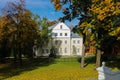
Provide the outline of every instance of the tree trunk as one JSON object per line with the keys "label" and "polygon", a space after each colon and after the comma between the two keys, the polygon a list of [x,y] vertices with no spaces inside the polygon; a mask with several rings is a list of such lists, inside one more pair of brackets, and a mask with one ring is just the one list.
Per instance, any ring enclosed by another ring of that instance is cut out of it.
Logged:
{"label": "tree trunk", "polygon": [[82,51],[83,49],[82,53],[81,62],[81,68],[85,67],[84,66],[85,54],[85,47],[83,43]]}
{"label": "tree trunk", "polygon": [[15,50],[14,52],[14,62],[16,65],[17,61],[17,56]]}
{"label": "tree trunk", "polygon": [[19,55],[19,62],[21,66],[22,64],[22,55],[20,50]]}
{"label": "tree trunk", "polygon": [[101,59],[101,52],[98,48],[97,50],[96,57],[96,67],[95,65],[96,69],[98,67],[100,67]]}
{"label": "tree trunk", "polygon": [[19,46],[18,53],[19,61],[20,67],[22,64],[22,49],[20,44],[21,44],[20,42],[18,46]]}

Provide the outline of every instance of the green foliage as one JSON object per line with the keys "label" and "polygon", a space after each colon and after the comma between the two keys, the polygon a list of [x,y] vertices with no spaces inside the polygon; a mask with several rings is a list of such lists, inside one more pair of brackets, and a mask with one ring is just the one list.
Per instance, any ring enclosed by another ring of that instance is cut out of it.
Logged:
{"label": "green foliage", "polygon": [[45,19],[45,17],[41,19],[38,15],[34,15],[33,19],[34,19],[37,24],[39,31],[38,29],[38,34],[40,34],[36,37],[36,41],[35,44],[39,46],[38,47],[42,48],[43,47],[47,46],[49,41],[50,41],[51,37],[51,33],[50,35],[51,31],[48,27],[50,26],[50,23],[46,17]]}

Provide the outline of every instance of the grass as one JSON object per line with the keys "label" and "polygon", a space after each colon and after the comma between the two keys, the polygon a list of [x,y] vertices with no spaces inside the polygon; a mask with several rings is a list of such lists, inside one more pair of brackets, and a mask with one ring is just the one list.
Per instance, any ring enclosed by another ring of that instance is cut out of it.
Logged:
{"label": "grass", "polygon": [[[50,58],[38,58],[31,61],[32,60],[24,59],[24,62],[22,66],[20,66],[17,64],[15,64],[17,65],[8,63],[4,64],[0,64],[0,80],[97,80],[98,74],[96,70],[94,69],[95,61],[95,56],[93,55],[91,56],[86,56],[85,59],[85,68],[80,68],[80,57],[62,57],[54,59],[52,58],[48,59]],[[119,57],[117,60],[107,61],[106,62],[107,67],[110,67],[112,70],[117,71],[119,68],[120,70],[120,65],[118,63],[120,59]]]}
{"label": "grass", "polygon": [[[18,75],[10,77],[4,80],[85,80],[93,78],[96,78],[97,77],[97,73],[93,68],[94,64],[93,66],[92,64],[87,66],[86,68],[82,69],[80,69],[79,64],[80,63],[74,62],[58,62],[60,63],[53,64],[49,66],[41,67],[39,67],[33,70],[29,71],[25,71]],[[8,74],[12,74],[14,73],[10,73]]]}
{"label": "grass", "polygon": [[[38,58],[33,60],[33,61],[26,59],[24,59],[24,62],[22,66],[20,66],[17,64],[12,64],[8,63],[4,64],[0,64],[0,80],[97,80],[98,74],[96,70],[94,69],[95,61],[95,56],[86,56],[85,59],[85,68],[80,68],[80,58],[78,57],[62,57],[54,59],[52,57],[51,59],[47,58]],[[106,61],[106,65],[113,70],[116,71],[119,69],[120,69],[120,65],[117,63],[120,61],[119,57],[118,59],[116,58],[118,60],[112,60]]]}
{"label": "grass", "polygon": [[56,61],[52,63],[48,63],[48,60],[44,60],[38,59],[40,60],[35,60],[34,62],[30,61],[25,61],[23,65],[24,66],[12,65],[6,64],[9,65],[10,66],[5,66],[4,64],[0,65],[4,67],[0,67],[0,80],[96,80],[97,76],[98,75],[96,70],[92,69],[94,68],[94,64],[93,63],[89,64],[84,68],[80,68],[80,64],[77,60],[76,58],[58,58],[60,59],[56,59]]}

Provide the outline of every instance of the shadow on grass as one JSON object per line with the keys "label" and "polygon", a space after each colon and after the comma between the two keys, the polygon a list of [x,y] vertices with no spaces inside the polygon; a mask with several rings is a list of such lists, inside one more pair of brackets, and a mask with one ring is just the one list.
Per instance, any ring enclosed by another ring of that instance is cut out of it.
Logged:
{"label": "shadow on grass", "polygon": [[[103,61],[106,62],[106,66],[112,68],[118,68],[120,71],[120,63],[119,65],[120,60],[120,56],[111,56],[110,58],[110,56],[104,59],[105,58],[101,57],[101,65]],[[89,55],[85,57],[85,63],[84,67],[88,66],[90,64],[95,64],[96,62],[96,56],[94,55]]]}
{"label": "shadow on grass", "polygon": [[[119,65],[120,61],[120,56],[116,55],[118,56],[111,56],[113,57],[107,56],[107,58],[105,58],[101,57],[101,65],[103,61],[106,62],[106,66],[114,69],[114,68],[118,68],[120,71],[120,63]],[[90,64],[95,64],[96,62],[96,56],[94,55],[89,55],[85,56],[84,68],[85,67],[86,67]],[[78,62],[81,63],[81,58],[82,57],[78,58]]]}
{"label": "shadow on grass", "polygon": [[20,64],[15,64],[11,63],[7,66],[2,68],[0,68],[0,80],[3,80],[8,78],[14,76],[18,75],[25,71],[29,71],[39,68],[37,67],[48,66],[51,64],[52,64],[56,63],[54,62],[54,58],[44,57],[39,57],[41,58],[36,58],[32,60],[24,59],[23,62],[22,66],[18,65]]}
{"label": "shadow on grass", "polygon": [[[85,55],[84,66],[84,67],[88,66],[90,64],[95,64],[96,59],[95,55],[87,55],[86,57]],[[82,63],[81,62],[81,56],[78,60],[78,62]]]}

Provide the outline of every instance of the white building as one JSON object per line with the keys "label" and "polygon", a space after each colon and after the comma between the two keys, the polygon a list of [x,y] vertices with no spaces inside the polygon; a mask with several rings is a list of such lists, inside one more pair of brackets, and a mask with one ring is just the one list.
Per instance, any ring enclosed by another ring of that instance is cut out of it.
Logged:
{"label": "white building", "polygon": [[71,30],[68,26],[63,23],[58,23],[54,25],[49,28],[52,29],[52,37],[51,35],[52,41],[50,41],[47,47],[42,48],[41,53],[37,56],[46,55],[50,54],[50,50],[52,46],[53,48],[54,46],[55,52],[57,55],[62,55],[62,56],[66,55],[70,56],[75,55],[82,55],[83,38],[83,37],[78,35],[78,34],[71,32]]}

